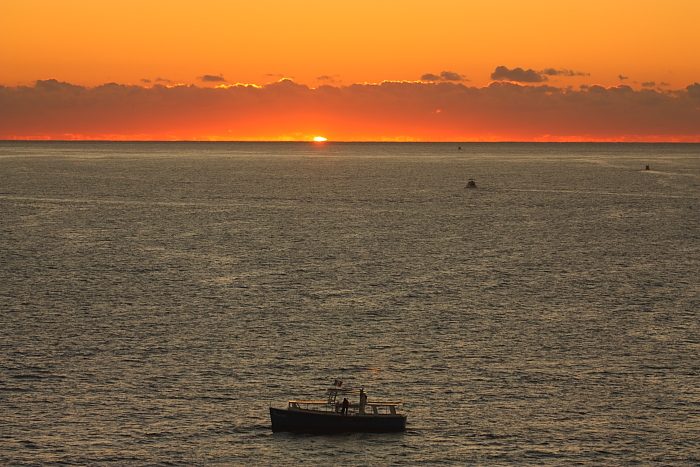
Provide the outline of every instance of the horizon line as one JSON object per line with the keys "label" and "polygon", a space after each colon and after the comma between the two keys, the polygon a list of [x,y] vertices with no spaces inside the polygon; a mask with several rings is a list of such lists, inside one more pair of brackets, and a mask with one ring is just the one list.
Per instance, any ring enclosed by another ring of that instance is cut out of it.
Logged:
{"label": "horizon line", "polygon": [[596,140],[574,141],[542,141],[520,140],[482,141],[455,141],[441,140],[419,141],[397,141],[375,140],[329,140],[325,141],[291,140],[187,140],[173,140],[107,139],[0,139],[0,143],[16,142],[31,143],[214,143],[218,144],[229,143],[300,143],[320,146],[337,143],[348,144],[455,144],[459,145],[482,144],[675,144],[700,144],[700,141],[612,141]]}

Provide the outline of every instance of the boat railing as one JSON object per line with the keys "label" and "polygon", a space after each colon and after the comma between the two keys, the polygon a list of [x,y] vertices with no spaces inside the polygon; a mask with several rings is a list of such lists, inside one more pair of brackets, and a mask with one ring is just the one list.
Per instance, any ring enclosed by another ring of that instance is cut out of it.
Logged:
{"label": "boat railing", "polygon": [[[352,414],[395,415],[397,414],[396,408],[404,404],[401,402],[367,402],[363,407],[357,403],[351,403],[348,407],[348,412]],[[308,410],[321,411],[340,412],[341,406],[339,403],[329,403],[326,401],[294,400],[288,402],[289,410]]]}
{"label": "boat railing", "polygon": [[404,404],[401,402],[367,402],[366,404],[365,413],[372,413],[376,415],[387,414],[396,415],[396,408]]}
{"label": "boat railing", "polygon": [[291,409],[318,410],[329,410],[333,406],[326,401],[317,401],[295,400],[293,401],[289,401],[288,406]]}

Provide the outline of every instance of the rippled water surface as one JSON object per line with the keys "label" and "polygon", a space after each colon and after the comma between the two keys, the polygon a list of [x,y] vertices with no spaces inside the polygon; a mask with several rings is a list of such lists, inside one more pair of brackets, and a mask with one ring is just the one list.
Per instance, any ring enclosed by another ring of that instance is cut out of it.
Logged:
{"label": "rippled water surface", "polygon": [[[418,144],[194,143],[4,143],[0,145],[0,461],[4,465],[274,465],[542,465],[700,465],[700,145],[567,144]],[[270,432],[268,408],[294,398],[318,398],[334,378],[366,388],[371,399],[404,399],[409,419],[407,433],[312,436]],[[476,179],[477,189],[464,189],[468,178]]]}

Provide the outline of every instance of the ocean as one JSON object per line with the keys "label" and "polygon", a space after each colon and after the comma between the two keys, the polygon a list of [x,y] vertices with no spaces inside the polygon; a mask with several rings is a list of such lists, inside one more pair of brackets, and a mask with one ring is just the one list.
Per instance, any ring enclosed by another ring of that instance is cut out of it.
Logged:
{"label": "ocean", "polygon": [[[10,466],[235,466],[244,465],[439,466],[700,466],[700,144],[340,143],[0,142],[0,464]],[[285,407],[288,399],[319,399],[336,378],[367,391],[370,399],[404,400],[409,429],[399,434],[303,435],[271,432],[268,406]],[[464,188],[474,178],[477,189]]]}

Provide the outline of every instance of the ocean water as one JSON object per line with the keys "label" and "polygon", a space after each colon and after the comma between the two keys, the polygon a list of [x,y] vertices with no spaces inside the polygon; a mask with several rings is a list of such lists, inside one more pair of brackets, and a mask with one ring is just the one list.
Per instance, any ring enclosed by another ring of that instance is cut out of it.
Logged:
{"label": "ocean water", "polygon": [[[0,147],[0,464],[10,466],[157,466],[318,465],[373,466],[393,465],[564,466],[700,466],[700,145],[610,144],[405,144],[1,142]],[[370,399],[403,399],[408,417],[408,432],[397,434],[302,435],[271,432],[268,408],[294,398],[321,398],[325,387],[336,378],[367,391]],[[476,179],[477,189],[464,189],[468,178]]]}

